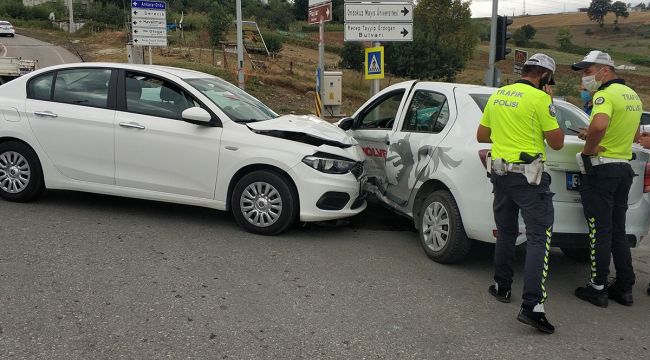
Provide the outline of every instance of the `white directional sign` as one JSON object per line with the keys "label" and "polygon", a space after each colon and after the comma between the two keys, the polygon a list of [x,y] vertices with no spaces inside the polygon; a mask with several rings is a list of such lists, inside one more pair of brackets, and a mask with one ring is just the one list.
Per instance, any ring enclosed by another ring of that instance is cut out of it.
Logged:
{"label": "white directional sign", "polygon": [[309,0],[308,3],[308,7],[311,7],[328,2],[332,1],[330,0]]}
{"label": "white directional sign", "polygon": [[346,3],[344,15],[345,22],[362,22],[372,20],[372,21],[391,22],[411,22],[413,19],[413,5],[409,3],[396,4],[378,3],[374,4],[366,3]]}
{"label": "white directional sign", "polygon": [[132,9],[131,13],[132,17],[131,21],[133,44],[143,46],[167,46],[166,3],[161,1],[131,0]]}
{"label": "white directional sign", "polygon": [[371,23],[345,23],[345,28],[344,41],[376,41],[380,42],[389,41],[412,41],[413,23]]}
{"label": "white directional sign", "polygon": [[166,19],[166,11],[162,10],[154,10],[136,9],[132,9],[132,18],[139,18],[160,19]]}

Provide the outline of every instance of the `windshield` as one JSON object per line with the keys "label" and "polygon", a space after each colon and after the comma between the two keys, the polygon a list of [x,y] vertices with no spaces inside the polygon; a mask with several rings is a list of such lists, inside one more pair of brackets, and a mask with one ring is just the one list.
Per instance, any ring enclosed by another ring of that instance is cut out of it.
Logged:
{"label": "windshield", "polygon": [[233,85],[227,82],[217,78],[201,78],[199,79],[187,79],[186,82],[206,96],[235,122],[254,122],[267,120],[279,117],[279,115],[257,99]]}
{"label": "windshield", "polygon": [[[563,102],[555,102],[555,104],[557,111],[556,117],[559,125],[563,132],[567,135],[575,135],[579,129],[588,127],[589,123],[589,117],[579,108],[569,103]],[[486,104],[491,94],[470,94],[472,98],[483,112]]]}

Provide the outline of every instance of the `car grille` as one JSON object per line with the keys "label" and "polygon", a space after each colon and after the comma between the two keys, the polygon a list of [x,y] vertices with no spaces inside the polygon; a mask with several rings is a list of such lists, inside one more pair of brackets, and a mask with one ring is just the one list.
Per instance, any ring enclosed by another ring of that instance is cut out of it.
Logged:
{"label": "car grille", "polygon": [[357,178],[360,178],[364,173],[364,163],[362,162],[357,162],[353,168],[349,171]]}

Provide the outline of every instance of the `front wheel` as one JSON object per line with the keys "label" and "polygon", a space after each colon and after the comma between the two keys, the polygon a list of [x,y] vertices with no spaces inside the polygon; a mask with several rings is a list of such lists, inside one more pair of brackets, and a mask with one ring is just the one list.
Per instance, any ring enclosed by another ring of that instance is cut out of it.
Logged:
{"label": "front wheel", "polygon": [[265,170],[258,170],[250,173],[241,178],[235,186],[231,198],[232,212],[238,224],[246,230],[253,233],[264,235],[275,235],[286,231],[296,220],[298,208],[297,195],[290,184],[288,179],[274,172]]}
{"label": "front wheel", "polygon": [[462,222],[460,212],[452,194],[448,191],[440,190],[432,193],[425,199],[421,206],[418,218],[419,223],[418,229],[420,241],[423,248],[428,257],[437,262],[442,263],[455,263],[464,259],[470,251],[471,245],[471,240],[466,236]]}
{"label": "front wheel", "polygon": [[18,142],[11,141],[0,144],[0,196],[6,200],[18,202],[26,202],[32,200],[42,193],[44,186],[42,171],[40,163],[37,156],[33,150],[24,144]]}

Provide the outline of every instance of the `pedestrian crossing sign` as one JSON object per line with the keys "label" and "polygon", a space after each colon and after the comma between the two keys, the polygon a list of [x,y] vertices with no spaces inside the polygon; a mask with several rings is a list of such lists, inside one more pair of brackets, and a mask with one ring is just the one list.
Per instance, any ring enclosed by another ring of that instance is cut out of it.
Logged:
{"label": "pedestrian crossing sign", "polygon": [[365,60],[364,64],[365,72],[365,80],[378,79],[384,79],[384,49],[383,45],[378,47],[366,48],[365,51]]}

